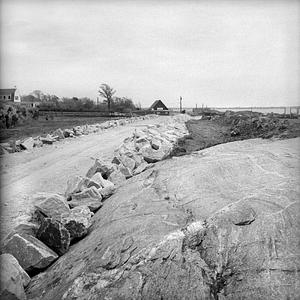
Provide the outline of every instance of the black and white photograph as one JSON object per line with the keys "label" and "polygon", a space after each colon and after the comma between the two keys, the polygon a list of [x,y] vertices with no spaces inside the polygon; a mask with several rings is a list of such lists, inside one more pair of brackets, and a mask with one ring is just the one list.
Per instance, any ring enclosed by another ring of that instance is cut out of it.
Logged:
{"label": "black and white photograph", "polygon": [[294,0],[53,0],[0,0],[0,300],[284,300],[300,300],[300,0]]}

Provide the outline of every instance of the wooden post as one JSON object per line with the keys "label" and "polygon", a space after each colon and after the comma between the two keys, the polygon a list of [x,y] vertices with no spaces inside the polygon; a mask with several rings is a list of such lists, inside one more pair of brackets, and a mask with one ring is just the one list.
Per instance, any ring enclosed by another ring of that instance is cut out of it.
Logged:
{"label": "wooden post", "polygon": [[182,97],[180,95],[180,114],[182,111]]}

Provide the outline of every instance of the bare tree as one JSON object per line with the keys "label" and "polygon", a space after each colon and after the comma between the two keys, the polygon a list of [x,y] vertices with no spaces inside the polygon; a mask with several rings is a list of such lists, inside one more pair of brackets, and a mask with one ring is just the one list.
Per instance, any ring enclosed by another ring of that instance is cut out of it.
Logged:
{"label": "bare tree", "polygon": [[111,106],[112,98],[116,91],[108,85],[106,84],[101,84],[99,91],[99,95],[105,99],[105,101],[107,101],[108,109],[109,113],[111,110]]}

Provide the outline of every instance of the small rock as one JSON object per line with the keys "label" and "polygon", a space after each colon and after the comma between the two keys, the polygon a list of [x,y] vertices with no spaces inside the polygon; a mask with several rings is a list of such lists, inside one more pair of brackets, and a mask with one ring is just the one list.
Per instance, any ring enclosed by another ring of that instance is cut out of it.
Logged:
{"label": "small rock", "polygon": [[121,184],[125,181],[126,181],[126,179],[125,175],[121,172],[119,168],[115,168],[115,169],[110,175],[108,178],[108,180],[112,182],[116,185],[120,185]]}
{"label": "small rock", "polygon": [[102,201],[102,197],[100,193],[97,189],[97,188],[93,186],[91,187],[86,189],[79,193],[73,194],[72,196],[72,200],[68,202],[69,206],[72,208],[79,206],[85,205],[89,207],[90,210],[94,212],[102,206],[101,199]]}
{"label": "small rock", "polygon": [[42,223],[37,233],[37,238],[58,254],[62,255],[68,251],[70,243],[70,234],[69,232],[60,222],[50,218],[45,218]]}
{"label": "small rock", "polygon": [[153,138],[151,141],[151,146],[154,150],[158,150],[161,146],[161,142],[157,139]]}
{"label": "small rock", "polygon": [[83,190],[87,187],[88,179],[84,178],[80,176],[76,176],[71,178],[67,181],[67,188],[65,192],[65,196],[68,198],[71,195],[75,193],[81,192]]}
{"label": "small rock", "polygon": [[32,137],[25,139],[20,145],[23,149],[28,150],[34,149],[33,148],[34,144],[34,141]]}
{"label": "small rock", "polygon": [[26,271],[31,271],[35,269],[43,269],[51,264],[55,260],[58,258],[57,254],[49,248],[43,243],[39,240],[33,236],[25,235],[14,234],[10,239],[6,241],[3,247],[3,253],[9,253],[13,255],[18,261],[22,268]]}
{"label": "small rock", "polygon": [[149,163],[152,163],[163,160],[164,159],[169,155],[172,148],[173,147],[162,147],[165,145],[161,144],[163,145],[157,150],[155,150],[149,145],[147,145],[141,148],[140,151],[145,161]]}
{"label": "small rock", "polygon": [[98,172],[92,177],[88,185],[88,187],[95,186],[97,189],[102,188],[113,187],[114,185],[111,181],[107,180],[106,180],[102,177],[101,173]]}
{"label": "small rock", "polygon": [[5,240],[9,240],[14,234],[25,235],[23,234],[33,236],[35,237],[39,227],[40,226],[36,224],[31,222],[27,222],[23,221],[25,222],[19,224],[15,227],[13,229],[4,239]]}
{"label": "small rock", "polygon": [[153,166],[154,165],[150,163],[149,165],[148,163],[144,161],[144,162],[135,169],[133,175],[137,175],[141,173],[147,169]]}
{"label": "small rock", "polygon": [[52,218],[56,220],[60,220],[60,218],[61,214],[65,213],[69,213],[70,211],[69,207],[63,196],[57,195],[59,194],[55,194],[50,197],[47,198],[41,202],[34,205],[35,209],[39,211],[49,218]]}
{"label": "small rock", "polygon": [[58,137],[58,139],[64,139],[65,138],[64,133],[60,128],[56,130],[53,132],[53,135]]}
{"label": "small rock", "polygon": [[30,281],[30,277],[20,265],[17,260],[13,255],[9,254],[2,254],[0,257],[1,272],[0,277],[1,277],[0,292],[0,298],[4,300],[13,299],[26,299],[24,288],[28,285]]}
{"label": "small rock", "polygon": [[113,165],[109,163],[105,163],[102,161],[98,159],[96,159],[94,164],[88,171],[86,175],[87,178],[90,178],[98,172],[101,173],[102,177],[106,178],[110,177],[109,176],[113,171]]}
{"label": "small rock", "polygon": [[65,138],[74,136],[73,131],[69,129],[64,129],[63,133]]}
{"label": "small rock", "polygon": [[50,145],[54,143],[55,140],[52,138],[42,138],[41,136],[40,140],[41,140],[43,144],[50,144]]}
{"label": "small rock", "polygon": [[100,194],[101,194],[103,199],[107,199],[109,197],[115,192],[116,188],[114,185],[113,186],[107,187],[100,189],[99,190]]}
{"label": "small rock", "polygon": [[[135,168],[136,167],[136,163],[135,160],[126,155],[121,155],[120,158],[122,163],[126,168],[132,172]],[[126,177],[126,174],[125,175]]]}
{"label": "small rock", "polygon": [[34,141],[34,147],[43,147],[43,142],[39,139],[41,138],[35,138]]}

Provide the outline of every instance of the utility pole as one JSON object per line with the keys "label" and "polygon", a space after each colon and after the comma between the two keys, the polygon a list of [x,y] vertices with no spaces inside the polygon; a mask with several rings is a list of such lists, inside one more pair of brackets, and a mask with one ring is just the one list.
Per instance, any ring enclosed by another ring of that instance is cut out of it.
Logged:
{"label": "utility pole", "polygon": [[180,114],[182,111],[182,97],[180,95]]}

